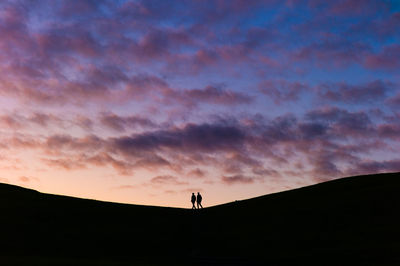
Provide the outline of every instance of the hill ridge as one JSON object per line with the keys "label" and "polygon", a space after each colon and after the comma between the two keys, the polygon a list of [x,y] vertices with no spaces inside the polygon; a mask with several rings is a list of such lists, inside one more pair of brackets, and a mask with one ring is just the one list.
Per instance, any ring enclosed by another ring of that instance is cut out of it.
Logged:
{"label": "hill ridge", "polygon": [[[376,177],[378,175],[382,177],[389,178],[396,178],[396,176],[400,174],[400,172],[387,172],[389,173],[369,174],[365,175],[347,176],[305,186],[282,191],[271,193],[249,198],[228,202],[210,206],[205,208],[212,208],[254,200],[258,200],[271,197],[280,196],[287,193],[291,193],[299,191],[305,191],[316,188],[322,188],[325,186],[334,184],[347,185],[354,184],[355,181],[361,181],[361,184],[365,185],[372,182],[375,184],[379,183]],[[150,205],[145,205],[130,203],[116,202],[96,199],[79,197],[72,196],[60,194],[55,194],[43,192],[34,189],[23,187],[23,186],[0,182],[0,193],[4,193],[10,189],[14,191],[21,191],[31,193],[38,193],[42,195],[58,197],[63,197],[72,199],[77,200],[82,200],[95,201],[100,203],[113,204],[130,205],[134,206],[151,207],[163,208],[184,209],[188,209],[181,207],[164,206]],[[359,188],[359,183],[354,185],[358,185]]]}

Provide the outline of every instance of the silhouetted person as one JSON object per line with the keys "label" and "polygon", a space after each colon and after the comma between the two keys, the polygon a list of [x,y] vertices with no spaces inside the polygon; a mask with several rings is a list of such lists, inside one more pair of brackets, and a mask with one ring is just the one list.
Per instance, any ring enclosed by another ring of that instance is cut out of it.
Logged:
{"label": "silhouetted person", "polygon": [[202,197],[198,191],[196,202],[197,200],[197,206],[198,210],[200,207],[203,208],[201,204],[202,198]]}
{"label": "silhouetted person", "polygon": [[196,199],[196,197],[194,193],[192,193],[191,199],[192,205],[192,209],[196,209],[195,205]]}

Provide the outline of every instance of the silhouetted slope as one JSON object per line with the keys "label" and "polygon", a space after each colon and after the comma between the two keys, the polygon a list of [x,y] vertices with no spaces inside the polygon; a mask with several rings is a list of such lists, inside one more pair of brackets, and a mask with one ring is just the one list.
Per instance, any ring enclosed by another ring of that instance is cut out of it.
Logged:
{"label": "silhouetted slope", "polygon": [[[276,265],[287,263],[294,264],[299,261],[313,262],[318,265],[327,265],[359,264],[383,265],[387,262],[396,265],[400,262],[400,177],[399,173],[393,173],[345,178],[285,192],[260,197],[215,207],[208,209],[203,219],[212,222],[207,224],[206,232],[212,233],[202,239],[205,244],[212,237],[214,245],[207,250],[212,254],[222,254],[221,247],[226,254],[240,254],[245,257],[257,258],[262,261],[272,261]],[[217,231],[222,233],[215,235],[210,235]]]}
{"label": "silhouetted slope", "polygon": [[20,261],[28,257],[75,259],[87,262],[109,261],[111,266],[117,261],[138,263],[151,262],[155,264],[184,265],[245,265],[249,264],[272,265],[312,264],[317,265],[398,265],[400,261],[400,173],[345,178],[299,189],[221,205],[197,211],[185,209],[154,207],[111,203],[44,194],[10,185],[0,184],[0,225],[3,230],[0,245],[0,258],[19,257]]}
{"label": "silhouetted slope", "polygon": [[156,207],[111,203],[45,194],[30,190],[2,184],[0,188],[1,197],[0,208],[0,227],[7,230],[1,235],[0,253],[9,256],[27,256],[76,257],[81,258],[94,257],[98,258],[131,257],[174,256],[178,255],[191,247],[168,245],[171,240],[179,238],[183,232],[190,230],[190,225],[185,221],[187,217],[186,210],[182,209]]}

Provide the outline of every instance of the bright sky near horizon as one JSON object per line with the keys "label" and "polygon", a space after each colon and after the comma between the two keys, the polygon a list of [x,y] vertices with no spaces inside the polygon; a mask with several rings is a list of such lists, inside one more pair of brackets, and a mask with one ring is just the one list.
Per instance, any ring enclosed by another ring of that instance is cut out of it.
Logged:
{"label": "bright sky near horizon", "polygon": [[400,2],[385,0],[290,0],[250,1],[246,0],[140,1],[88,0],[76,1],[0,1],[0,182],[15,184],[45,192],[111,201],[151,205],[191,207],[190,194],[199,191],[203,194],[204,207],[289,189],[350,175],[400,171],[400,70]]}

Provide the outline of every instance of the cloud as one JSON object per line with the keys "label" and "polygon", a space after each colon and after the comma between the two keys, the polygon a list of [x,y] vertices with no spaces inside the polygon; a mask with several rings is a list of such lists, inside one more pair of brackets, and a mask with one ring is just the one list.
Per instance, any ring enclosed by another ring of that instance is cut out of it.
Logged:
{"label": "cloud", "polygon": [[308,64],[314,65],[320,68],[326,69],[335,68],[345,68],[354,63],[360,63],[365,56],[371,49],[367,44],[360,42],[341,39],[335,40],[328,39],[312,43],[307,46],[301,47],[298,51],[293,54],[292,59],[295,62],[300,61],[307,65]]}
{"label": "cloud", "polygon": [[376,103],[376,101],[380,99],[384,99],[388,92],[392,91],[392,84],[388,82],[384,82],[380,80],[376,80],[362,85],[350,85],[345,83],[327,84],[322,84],[317,87],[319,97],[323,100],[326,100],[334,102],[355,103],[359,103],[363,102],[370,103]]}
{"label": "cloud", "polygon": [[[363,156],[373,151],[385,150],[388,146],[387,141],[397,140],[399,130],[395,120],[384,124],[373,124],[366,112],[352,112],[335,107],[326,107],[313,110],[300,117],[290,114],[269,120],[259,116],[239,121],[232,119],[220,119],[212,123],[197,124],[189,123],[180,127],[172,127],[162,130],[148,130],[128,136],[102,138],[94,135],[75,137],[68,135],[53,135],[36,140],[20,135],[7,142],[8,148],[31,149],[42,151],[41,162],[49,167],[71,171],[96,167],[111,167],[120,175],[133,175],[140,169],[160,174],[152,179],[150,183],[157,186],[190,184],[190,181],[182,181],[176,176],[181,176],[185,173],[191,177],[202,178],[206,176],[211,183],[213,177],[203,170],[203,166],[222,173],[221,182],[227,184],[253,184],[267,177],[281,178],[283,169],[298,168],[297,174],[304,174],[319,178],[344,176],[354,168],[364,172],[374,168],[361,164]],[[395,168],[381,165],[379,169],[393,169]],[[161,174],[166,171],[174,175]],[[286,174],[291,174],[287,169]]]}
{"label": "cloud", "polygon": [[399,107],[400,105],[400,93],[397,93],[397,94],[387,99],[386,102],[387,103],[390,105],[395,107]]}
{"label": "cloud", "polygon": [[152,184],[159,185],[184,185],[189,183],[185,182],[179,181],[177,177],[169,175],[164,175],[162,176],[157,176],[151,179],[150,181]]}
{"label": "cloud", "polygon": [[172,167],[171,162],[161,156],[155,153],[153,154],[142,155],[138,158],[141,158],[135,162],[134,166],[140,168],[145,168],[149,170],[153,170],[157,169],[161,167]]}
{"label": "cloud", "polygon": [[377,129],[379,136],[384,139],[391,139],[396,140],[400,139],[400,124],[396,123],[397,124],[380,124]]}
{"label": "cloud", "polygon": [[77,115],[74,119],[74,123],[86,131],[91,131],[93,127],[94,123],[93,120],[85,116],[81,115]]}
{"label": "cloud", "polygon": [[82,150],[89,150],[94,151],[102,148],[104,143],[100,138],[94,135],[87,136],[82,138],[78,138],[72,137],[68,135],[54,135],[47,138],[44,144],[44,148],[48,151],[67,150],[77,151]]}
{"label": "cloud", "polygon": [[196,187],[192,188],[190,188],[184,189],[179,192],[184,193],[190,193],[199,192],[203,192],[204,190],[204,189]]}
{"label": "cloud", "polygon": [[98,12],[100,8],[104,5],[106,1],[102,1],[102,0],[98,1],[88,0],[84,0],[82,1],[77,2],[73,2],[65,1],[67,2],[62,2],[58,14],[67,17],[76,16],[80,16],[89,15]]}
{"label": "cloud", "polygon": [[135,166],[130,163],[122,160],[119,160],[115,158],[109,154],[105,152],[104,152],[88,157],[80,161],[87,164],[90,164],[96,166],[104,166],[111,165],[119,174],[124,175],[132,175],[133,173],[132,171],[134,167]]}
{"label": "cloud", "polygon": [[334,154],[329,154],[329,152],[325,152],[321,153],[321,152],[316,156],[311,156],[313,161],[312,164],[313,168],[312,172],[314,176],[320,176],[325,177],[323,176],[337,177],[342,175],[343,173],[338,168],[335,161],[336,157]]}
{"label": "cloud", "polygon": [[266,80],[259,84],[259,90],[264,94],[272,98],[276,104],[286,103],[288,102],[295,101],[299,100],[300,94],[308,90],[308,86],[302,83],[298,82],[291,82],[284,80]]}
{"label": "cloud", "polygon": [[307,123],[299,123],[298,126],[299,132],[302,139],[311,140],[315,140],[321,137],[326,137],[329,128],[327,125],[320,123],[313,122],[311,123],[305,122]]}
{"label": "cloud", "polygon": [[[262,162],[260,160],[257,156],[253,156],[245,151],[241,151],[237,152],[231,152],[227,153],[218,165],[225,174],[241,174],[250,169],[258,169],[258,173],[260,173],[263,166]],[[249,147],[250,142],[245,145]]]}
{"label": "cloud", "polygon": [[193,152],[198,151],[208,151],[231,150],[240,149],[245,138],[245,133],[238,127],[221,124],[202,124],[198,125],[194,124],[188,124],[181,128],[176,128],[168,130],[161,130],[150,132],[146,132],[142,134],[138,134],[128,137],[113,138],[111,142],[114,148],[126,155],[133,154],[142,151],[153,151],[167,149],[171,149],[177,151]]}
{"label": "cloud", "polygon": [[356,174],[368,174],[372,173],[391,172],[396,172],[400,171],[400,160],[392,160],[380,161],[368,160],[364,160],[355,165],[355,167],[351,170],[350,170],[349,174],[355,175]]}
{"label": "cloud", "polygon": [[394,71],[400,67],[400,45],[394,44],[383,47],[378,53],[372,53],[366,57],[364,64],[367,68],[379,70],[379,69],[386,70]]}
{"label": "cloud", "polygon": [[150,119],[142,117],[137,115],[127,116],[119,116],[113,113],[103,113],[101,116],[100,120],[103,125],[109,128],[119,132],[124,132],[128,128],[133,128],[133,129],[138,127],[143,128],[150,128],[155,127],[155,125]]}
{"label": "cloud", "polygon": [[22,111],[19,113],[7,113],[0,115],[0,124],[6,127],[11,129],[24,131],[29,129],[36,128],[45,128],[49,130],[53,128],[65,129],[73,125],[76,125],[88,131],[93,124],[94,123],[90,119],[82,116],[79,116],[75,118],[64,117],[63,115],[58,116],[58,115],[44,113],[35,111],[26,113]]}
{"label": "cloud", "polygon": [[39,182],[40,181],[39,178],[35,177],[20,176],[18,179],[20,181],[26,183],[33,181]]}
{"label": "cloud", "polygon": [[287,115],[277,117],[270,122],[262,126],[263,130],[262,135],[262,140],[267,143],[273,144],[279,142],[295,140],[297,137],[296,130],[297,118],[292,114],[285,114]]}
{"label": "cloud", "polygon": [[258,177],[267,176],[279,177],[283,167],[295,166],[298,159],[307,160],[312,176],[321,175],[340,176],[346,172],[351,163],[359,161],[363,154],[375,150],[386,149],[388,141],[396,140],[398,135],[398,126],[395,120],[380,124],[373,122],[366,111],[352,112],[342,108],[328,106],[309,111],[303,116],[288,114],[271,119],[259,115],[239,120],[232,118],[215,120],[211,123],[187,123],[180,126],[169,126],[161,130],[149,128],[137,133],[115,137],[101,137],[94,135],[78,137],[56,134],[35,139],[22,135],[7,140],[7,148],[32,149],[43,152],[42,161],[48,166],[67,170],[86,169],[93,167],[112,167],[119,175],[132,175],[138,170],[143,169],[156,173],[167,171],[180,175],[185,174],[194,177],[208,176],[203,167],[216,169],[225,175],[225,182],[229,182],[227,177],[246,176],[251,173]]}
{"label": "cloud", "polygon": [[396,33],[397,32],[396,30],[400,24],[400,12],[395,12],[388,17],[382,22],[382,26],[379,29],[381,34],[389,35],[389,36]]}
{"label": "cloud", "polygon": [[43,127],[47,127],[51,124],[60,124],[61,122],[61,120],[55,116],[54,115],[36,112],[35,111],[27,120]]}
{"label": "cloud", "polygon": [[199,178],[203,178],[206,174],[206,172],[205,171],[198,168],[191,170],[188,174],[189,176],[193,176]]}
{"label": "cloud", "polygon": [[247,184],[252,183],[254,182],[254,178],[242,175],[235,175],[231,176],[222,176],[221,180],[222,180],[223,183],[231,185],[234,184]]}
{"label": "cloud", "polygon": [[369,1],[357,0],[340,0],[340,1],[333,2],[329,8],[329,12],[333,15],[350,16],[355,15],[360,16],[366,14],[366,13],[373,14],[373,12],[376,12],[384,10],[390,6],[385,2],[367,0]]}
{"label": "cloud", "polygon": [[26,136],[22,135],[18,135],[12,137],[6,141],[6,147],[16,149],[20,149],[24,150],[29,149],[35,149],[41,146],[41,142],[31,137]]}
{"label": "cloud", "polygon": [[19,129],[23,127],[23,125],[20,120],[21,120],[21,118],[15,115],[3,115],[1,116],[0,117],[0,123],[3,127],[7,127],[13,129]]}
{"label": "cloud", "polygon": [[114,187],[110,189],[119,190],[124,190],[129,189],[127,190],[134,189],[138,188],[138,186],[134,185],[121,185],[116,187]]}
{"label": "cloud", "polygon": [[227,105],[243,104],[247,104],[251,102],[252,98],[246,94],[225,90],[219,87],[212,86],[208,86],[203,89],[196,89],[186,90],[183,94],[183,98],[195,104],[198,102],[202,102]]}
{"label": "cloud", "polygon": [[329,127],[329,131],[332,137],[349,136],[369,136],[374,133],[375,129],[373,124],[368,115],[364,112],[350,112],[346,110],[335,107],[327,107],[311,111],[306,114],[306,118],[307,118],[313,121],[317,121],[321,123],[328,123]]}
{"label": "cloud", "polygon": [[79,158],[71,159],[66,158],[54,159],[49,159],[43,158],[42,161],[44,163],[48,166],[70,171],[72,170],[83,169],[87,168],[85,164],[80,161]]}

